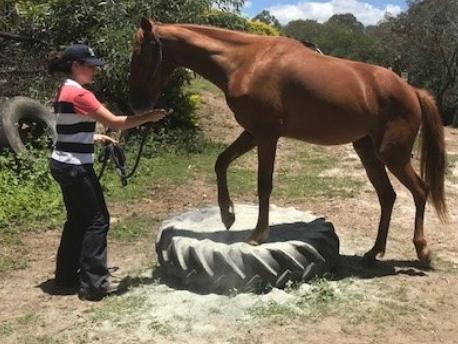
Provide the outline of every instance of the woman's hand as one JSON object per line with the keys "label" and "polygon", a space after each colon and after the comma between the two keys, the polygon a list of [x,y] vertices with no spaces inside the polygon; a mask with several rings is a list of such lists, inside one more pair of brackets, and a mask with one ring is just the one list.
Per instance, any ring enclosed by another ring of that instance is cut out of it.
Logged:
{"label": "woman's hand", "polygon": [[168,111],[164,109],[154,109],[154,110],[149,113],[148,113],[150,120],[150,122],[156,122],[161,120],[165,117],[171,113],[171,112]]}
{"label": "woman's hand", "polygon": [[136,127],[144,124],[150,122],[155,122],[159,121],[174,111],[167,111],[163,109],[156,109],[146,113],[130,116],[116,116],[110,111],[102,105],[96,110],[97,111],[88,114],[88,116],[100,123],[104,125],[105,127],[118,130],[124,130]]}
{"label": "woman's hand", "polygon": [[117,141],[109,136],[100,134],[94,134],[94,142],[98,143],[109,144],[109,143],[116,144],[117,142]]}

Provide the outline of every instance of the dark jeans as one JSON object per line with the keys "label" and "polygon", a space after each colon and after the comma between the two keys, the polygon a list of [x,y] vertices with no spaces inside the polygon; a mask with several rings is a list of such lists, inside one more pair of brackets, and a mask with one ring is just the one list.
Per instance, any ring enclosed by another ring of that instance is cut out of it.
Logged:
{"label": "dark jeans", "polygon": [[64,227],[57,255],[55,278],[57,282],[64,284],[76,284],[79,278],[81,288],[93,289],[100,289],[108,287],[107,250],[107,234],[109,227],[109,215],[101,187],[92,165],[74,165],[62,163],[51,158],[50,163],[50,170],[55,180],[60,184],[67,213],[67,220]]}

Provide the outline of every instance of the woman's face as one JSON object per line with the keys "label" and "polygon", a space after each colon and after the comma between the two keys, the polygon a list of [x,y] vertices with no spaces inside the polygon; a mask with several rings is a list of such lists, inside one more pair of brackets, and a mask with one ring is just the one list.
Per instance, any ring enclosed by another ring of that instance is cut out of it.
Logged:
{"label": "woman's face", "polygon": [[94,76],[97,70],[97,66],[83,62],[84,61],[75,61],[72,66],[72,75],[74,79],[78,82],[83,85],[92,83],[93,81]]}

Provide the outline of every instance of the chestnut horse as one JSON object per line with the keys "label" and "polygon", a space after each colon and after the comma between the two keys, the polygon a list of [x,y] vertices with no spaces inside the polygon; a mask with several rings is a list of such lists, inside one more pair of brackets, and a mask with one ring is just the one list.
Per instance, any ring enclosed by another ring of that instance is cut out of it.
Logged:
{"label": "chestnut horse", "polygon": [[[412,194],[416,209],[413,241],[419,259],[428,262],[430,255],[423,229],[423,219],[428,193],[439,216],[443,219],[447,216],[444,192],[445,149],[443,127],[434,100],[426,91],[414,88],[392,72],[384,68],[368,64],[317,54],[299,42],[289,38],[261,36],[212,27],[183,24],[161,24],[143,18],[140,28],[136,31],[129,84],[131,105],[135,112],[147,111],[153,108],[164,86],[177,67],[186,67],[196,72],[216,85],[225,93],[227,103],[244,131],[217,159],[215,167],[217,177],[218,201],[223,222],[228,230],[236,219],[227,186],[227,170],[231,162],[255,147],[258,153],[258,183],[259,213],[256,227],[248,241],[253,244],[263,243],[269,236],[269,203],[277,144],[279,137],[293,138],[320,145],[335,145],[352,143],[377,193],[382,208],[375,245],[364,255],[366,259],[373,260],[384,254],[391,215],[396,196],[385,169],[391,171]],[[411,165],[411,153],[421,123],[422,127],[421,179]]]}

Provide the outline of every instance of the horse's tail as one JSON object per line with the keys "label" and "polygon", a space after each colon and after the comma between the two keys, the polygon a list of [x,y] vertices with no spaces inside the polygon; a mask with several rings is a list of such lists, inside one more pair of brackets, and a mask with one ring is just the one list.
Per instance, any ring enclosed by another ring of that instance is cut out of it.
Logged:
{"label": "horse's tail", "polygon": [[444,190],[444,181],[446,165],[446,156],[445,149],[444,130],[442,120],[434,99],[430,93],[425,90],[415,89],[418,98],[420,103],[422,114],[422,128],[421,133],[422,137],[421,156],[421,163],[420,161],[422,179],[425,181],[429,189],[432,203],[439,217],[443,221],[447,221],[448,215]]}

